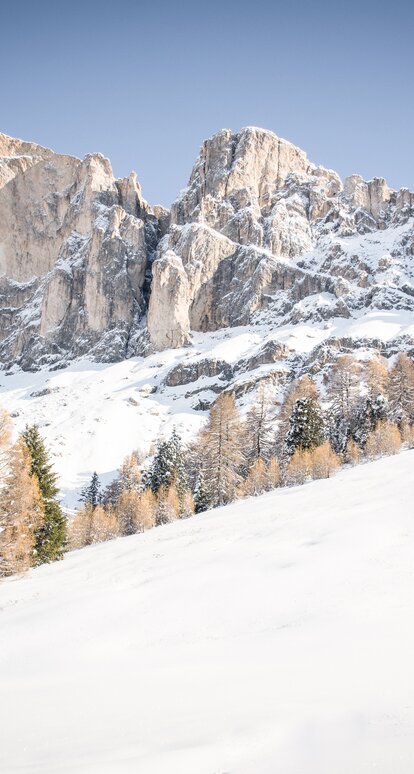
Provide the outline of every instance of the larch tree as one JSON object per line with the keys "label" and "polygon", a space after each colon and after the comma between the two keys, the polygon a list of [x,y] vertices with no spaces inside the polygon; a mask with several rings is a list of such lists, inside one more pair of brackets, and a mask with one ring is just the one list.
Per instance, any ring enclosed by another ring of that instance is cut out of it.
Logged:
{"label": "larch tree", "polygon": [[37,425],[26,426],[26,430],[21,435],[30,453],[31,463],[31,474],[37,478],[44,509],[44,520],[37,530],[35,550],[38,564],[50,562],[62,558],[66,540],[66,520],[57,498],[58,492],[57,477],[49,460],[49,456]]}
{"label": "larch tree", "polygon": [[406,424],[410,425],[414,423],[414,365],[411,359],[404,353],[399,353],[395,363],[390,372],[389,381],[389,413],[390,419],[401,427]]}
{"label": "larch tree", "polygon": [[228,503],[234,499],[238,485],[241,480],[239,471],[245,459],[242,448],[243,434],[243,429],[239,414],[236,407],[234,394],[222,393],[217,399],[211,408],[208,424],[205,430],[201,435],[199,447],[203,462],[203,474],[210,501],[211,507]]}
{"label": "larch tree", "polygon": [[0,490],[0,575],[9,575],[24,571],[38,563],[38,558],[36,550],[37,535],[45,520],[44,504],[41,495],[37,477],[31,473],[31,459],[30,454],[23,440],[19,440],[11,449],[8,461],[8,470]]}
{"label": "larch tree", "polygon": [[346,446],[352,433],[354,416],[360,399],[361,365],[350,355],[340,355],[331,370],[327,390],[327,395],[331,403],[328,415],[328,436],[334,451],[341,454],[345,452]]}
{"label": "larch tree", "polygon": [[248,461],[252,464],[259,459],[266,461],[270,458],[275,441],[275,423],[273,415],[271,395],[269,388],[261,384],[258,389],[255,403],[252,406],[247,413],[245,425],[246,429],[247,447],[247,455]]}

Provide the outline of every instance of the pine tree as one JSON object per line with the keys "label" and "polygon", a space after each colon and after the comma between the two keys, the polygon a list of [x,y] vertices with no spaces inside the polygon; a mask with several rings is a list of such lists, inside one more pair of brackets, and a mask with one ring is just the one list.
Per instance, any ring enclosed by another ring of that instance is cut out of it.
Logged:
{"label": "pine tree", "polygon": [[311,398],[301,398],[294,404],[290,420],[290,425],[286,440],[286,449],[290,456],[298,449],[303,451],[311,449],[321,445],[324,441],[324,422],[320,408],[316,400]]}
{"label": "pine tree", "polygon": [[201,456],[203,463],[203,471],[206,487],[211,499],[211,507],[225,504],[233,500],[241,477],[239,471],[245,459],[241,446],[243,439],[243,430],[240,418],[235,403],[234,394],[222,393],[211,407],[209,420],[206,430],[201,434],[199,446]]}
{"label": "pine tree", "polygon": [[24,442],[20,439],[10,450],[8,458],[8,470],[0,489],[0,575],[10,575],[27,569],[37,563],[36,548],[36,532],[44,522],[44,508],[36,476],[31,474],[31,460],[29,452]]}
{"label": "pine tree", "polygon": [[84,487],[80,495],[79,500],[81,502],[86,506],[90,506],[94,510],[102,501],[102,496],[101,485],[100,480],[96,471],[95,471],[92,476],[90,481],[88,485]]}
{"label": "pine tree", "polygon": [[57,498],[58,491],[57,482],[57,477],[49,460],[49,456],[37,425],[25,427],[22,437],[31,455],[31,474],[37,478],[44,508],[44,522],[37,530],[35,547],[38,564],[50,562],[62,557],[66,539],[66,520]]}

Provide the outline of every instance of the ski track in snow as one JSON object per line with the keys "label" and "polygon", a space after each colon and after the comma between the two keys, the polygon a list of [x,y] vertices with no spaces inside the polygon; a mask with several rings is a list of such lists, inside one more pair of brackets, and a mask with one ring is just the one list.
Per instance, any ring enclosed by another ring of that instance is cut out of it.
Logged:
{"label": "ski track in snow", "polygon": [[60,563],[38,569],[0,584],[0,617],[1,633],[0,770],[6,774],[136,774],[332,774],[412,774],[414,761],[414,624],[414,527],[412,501],[413,451],[341,471],[334,479],[278,491],[133,536],[71,553]]}

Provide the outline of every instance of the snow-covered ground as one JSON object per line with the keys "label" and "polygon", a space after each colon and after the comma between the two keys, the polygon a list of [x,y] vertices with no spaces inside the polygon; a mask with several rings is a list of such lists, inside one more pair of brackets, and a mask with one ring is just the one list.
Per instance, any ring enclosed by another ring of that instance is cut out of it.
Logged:
{"label": "snow-covered ground", "polygon": [[341,472],[336,478],[276,492],[134,536],[72,553],[62,562],[0,584],[0,730],[0,770],[6,774],[137,774],[371,774],[412,774],[414,767],[414,524],[412,502],[414,450]]}
{"label": "snow-covered ground", "polygon": [[[38,423],[50,449],[59,478],[64,506],[75,507],[80,491],[95,469],[104,484],[110,481],[126,455],[139,448],[146,455],[160,434],[169,434],[175,424],[185,439],[195,434],[205,422],[206,413],[195,409],[201,398],[211,402],[217,395],[208,388],[218,379],[201,377],[195,382],[176,387],[166,387],[164,381],[169,370],[178,363],[187,364],[206,358],[217,358],[234,365],[258,352],[261,346],[271,339],[287,345],[295,356],[306,356],[323,341],[331,337],[349,337],[359,341],[373,337],[386,342],[403,335],[414,336],[412,313],[405,311],[369,311],[350,319],[336,318],[328,322],[285,325],[275,329],[271,324],[220,330],[213,333],[194,333],[192,346],[177,350],[168,350],[143,358],[134,358],[113,364],[99,364],[87,361],[76,361],[63,370],[30,372],[0,373],[0,403],[12,413],[16,431],[22,430],[26,423]],[[245,380],[251,381],[276,369],[290,368],[284,360],[235,375],[232,383],[239,384]],[[355,349],[356,356],[366,357],[366,349]],[[244,400],[245,405],[253,398],[251,393]]]}

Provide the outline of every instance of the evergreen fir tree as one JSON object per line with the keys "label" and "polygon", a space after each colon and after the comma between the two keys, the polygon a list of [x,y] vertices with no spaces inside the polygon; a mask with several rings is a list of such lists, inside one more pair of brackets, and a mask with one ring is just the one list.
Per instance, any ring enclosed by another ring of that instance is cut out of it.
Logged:
{"label": "evergreen fir tree", "polygon": [[159,444],[147,477],[148,485],[156,495],[162,487],[167,489],[173,484],[179,496],[183,494],[187,487],[187,479],[185,461],[185,454],[180,437],[174,428],[171,437],[167,440],[162,440]]}
{"label": "evergreen fir tree", "polygon": [[66,540],[66,520],[57,498],[58,491],[57,477],[49,460],[49,456],[37,425],[25,427],[22,437],[30,453],[31,463],[31,475],[36,476],[38,481],[40,492],[44,507],[44,521],[36,531],[35,550],[38,564],[50,562],[61,558]]}
{"label": "evergreen fir tree", "polygon": [[317,401],[311,398],[300,398],[294,405],[290,420],[290,425],[286,440],[286,449],[291,456],[298,448],[302,451],[312,449],[323,444],[325,439],[324,434],[324,421]]}
{"label": "evergreen fir tree", "polygon": [[85,506],[90,506],[94,510],[102,502],[102,498],[101,485],[97,472],[95,471],[92,476],[90,482],[82,491],[79,498],[79,501],[84,503]]}
{"label": "evergreen fir tree", "polygon": [[210,505],[210,499],[204,476],[203,472],[204,471],[200,470],[194,491],[194,498],[195,512],[200,513],[205,511],[209,509]]}

